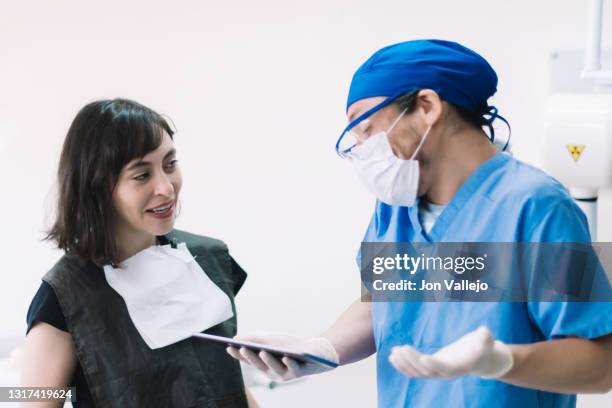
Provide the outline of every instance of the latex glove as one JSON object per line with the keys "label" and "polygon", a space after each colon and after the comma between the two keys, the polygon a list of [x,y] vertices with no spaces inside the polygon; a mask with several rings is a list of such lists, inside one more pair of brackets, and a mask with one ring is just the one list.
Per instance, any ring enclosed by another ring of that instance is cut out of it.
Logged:
{"label": "latex glove", "polygon": [[487,378],[498,378],[507,373],[513,367],[513,358],[512,353],[508,346],[502,342],[495,339],[487,327],[482,326],[477,329],[465,335],[453,343],[441,349],[432,355],[422,354],[414,348],[408,345],[394,347],[389,357],[389,361],[399,371],[410,377],[433,377],[450,379],[466,375],[475,375]]}
{"label": "latex glove", "polygon": [[[227,347],[227,352],[233,357],[255,367],[274,380],[286,381],[309,375],[330,371],[333,367],[328,367],[317,364],[306,364],[299,362],[292,358],[286,357],[280,359],[265,351],[257,352],[244,348]],[[303,340],[293,336],[281,334],[266,334],[268,335],[250,336],[236,336],[235,339],[238,340],[271,345],[285,348],[292,351],[312,354],[334,362],[339,364],[339,358],[334,346],[326,339],[321,337]]]}

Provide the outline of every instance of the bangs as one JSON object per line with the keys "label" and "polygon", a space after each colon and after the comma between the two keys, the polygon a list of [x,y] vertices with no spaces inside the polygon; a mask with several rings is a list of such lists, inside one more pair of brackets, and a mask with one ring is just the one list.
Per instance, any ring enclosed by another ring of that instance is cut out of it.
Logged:
{"label": "bangs", "polygon": [[139,159],[158,148],[162,142],[164,133],[166,133],[173,139],[174,132],[167,121],[162,116],[151,110],[134,104],[133,102],[127,106],[123,106],[115,101],[110,107],[111,118],[104,131],[105,145],[112,149],[106,157],[113,157],[113,173],[118,174],[125,165],[135,159]]}

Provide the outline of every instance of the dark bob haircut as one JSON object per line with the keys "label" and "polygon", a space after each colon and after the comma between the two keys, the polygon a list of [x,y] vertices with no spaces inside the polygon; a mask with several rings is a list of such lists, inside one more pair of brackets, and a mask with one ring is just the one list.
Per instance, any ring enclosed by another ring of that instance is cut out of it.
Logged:
{"label": "dark bob haircut", "polygon": [[115,214],[112,203],[112,195],[122,168],[131,161],[144,156],[160,146],[165,132],[172,138],[174,133],[169,124],[160,114],[136,102],[125,99],[113,99],[96,101],[88,104],[79,111],[69,129],[63,145],[58,170],[58,198],[55,219],[45,238],[55,242],[59,248],[84,260],[89,260],[98,265],[119,264],[114,229]]}

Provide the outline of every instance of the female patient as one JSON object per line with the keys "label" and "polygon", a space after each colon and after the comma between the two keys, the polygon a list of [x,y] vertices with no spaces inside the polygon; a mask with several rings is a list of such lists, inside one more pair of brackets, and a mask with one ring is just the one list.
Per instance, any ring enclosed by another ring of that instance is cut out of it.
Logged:
{"label": "female patient", "polygon": [[239,407],[256,406],[250,398],[248,403],[239,364],[226,354],[222,346],[190,338],[192,333],[202,331],[232,337],[236,332],[234,298],[247,276],[232,258],[223,242],[173,229],[182,178],[177,162],[172,129],[164,118],[149,108],[129,100],[117,99],[92,102],[80,110],[70,127],[63,146],[58,171],[59,190],[56,219],[47,237],[66,253],[45,275],[28,311],[25,360],[22,376],[22,386],[76,386],[77,407]]}

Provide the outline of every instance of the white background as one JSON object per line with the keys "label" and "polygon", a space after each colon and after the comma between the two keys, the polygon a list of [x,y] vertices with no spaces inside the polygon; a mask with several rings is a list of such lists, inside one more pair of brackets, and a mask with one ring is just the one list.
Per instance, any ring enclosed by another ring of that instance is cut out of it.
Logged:
{"label": "white background", "polygon": [[[250,275],[238,299],[241,333],[270,329],[305,336],[320,333],[359,293],[359,278],[353,259],[375,203],[353,175],[349,166],[334,155],[333,146],[346,121],[344,113],[347,90],[353,72],[375,50],[389,44],[415,38],[440,38],[458,41],[481,53],[495,68],[501,81],[492,101],[512,124],[515,157],[538,166],[548,77],[548,56],[554,49],[582,48],[585,36],[586,2],[569,0],[521,1],[286,1],[276,0],[223,2],[215,1],[111,1],[99,2],[58,0],[51,2],[5,2],[0,9],[0,141],[0,214],[1,218],[0,337],[10,338],[24,334],[26,310],[41,278],[61,254],[40,240],[53,204],[52,188],[61,144],[72,118],[84,104],[98,98],[129,97],[172,117],[179,131],[175,139],[184,176],[183,209],[176,227],[226,240],[234,256]],[[272,392],[256,391],[261,402],[270,407],[344,406],[375,407],[375,369],[373,359]],[[612,240],[611,197],[605,191],[600,200],[600,241]],[[604,46],[611,46],[612,5],[605,1]],[[610,395],[585,400],[584,406],[602,406],[611,401]]]}

